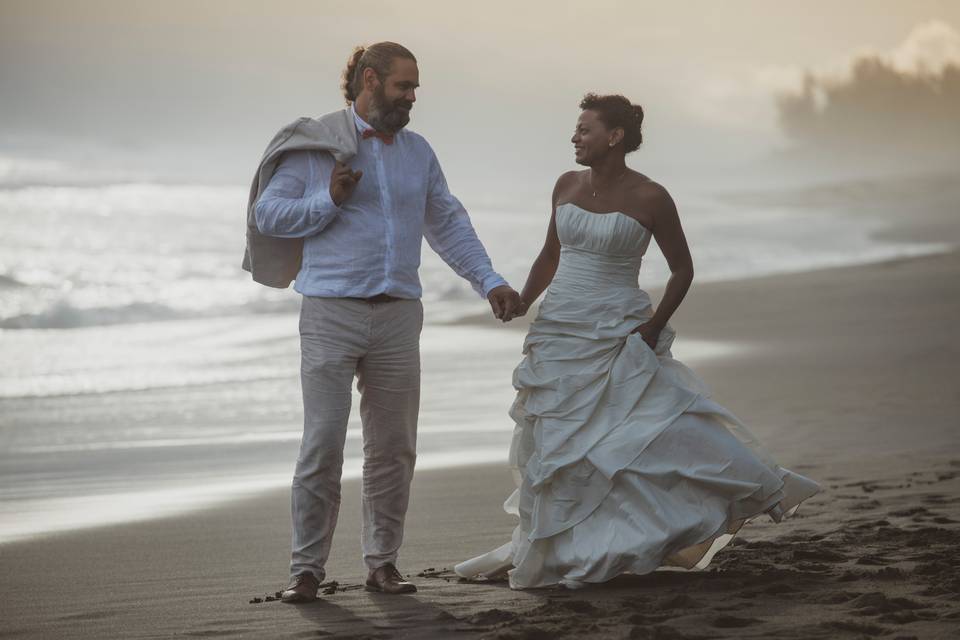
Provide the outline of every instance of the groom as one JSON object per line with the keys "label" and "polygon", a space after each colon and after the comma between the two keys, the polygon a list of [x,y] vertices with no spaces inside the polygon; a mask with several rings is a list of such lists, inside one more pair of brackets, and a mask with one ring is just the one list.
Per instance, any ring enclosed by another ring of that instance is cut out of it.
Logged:
{"label": "groom", "polygon": [[[496,317],[505,321],[518,314],[520,297],[495,271],[462,205],[449,191],[436,156],[424,137],[406,129],[419,81],[414,54],[397,43],[383,42],[355,50],[344,72],[343,88],[348,107],[315,120],[303,118],[280,131],[266,151],[250,198],[255,227],[249,230],[248,257],[255,280],[284,287],[296,272],[295,290],[303,294],[300,321],[304,431],[292,486],[293,531],[290,582],[281,599],[291,603],[314,601],[325,570],[340,504],[340,483],[353,377],[358,377],[363,437],[362,552],[368,571],[366,589],[391,594],[417,591],[396,569],[415,460],[420,376],[419,337],[423,320],[418,268],[423,237],[450,266],[488,300]],[[274,264],[299,259],[299,268]],[[290,275],[267,282],[280,272]]]}

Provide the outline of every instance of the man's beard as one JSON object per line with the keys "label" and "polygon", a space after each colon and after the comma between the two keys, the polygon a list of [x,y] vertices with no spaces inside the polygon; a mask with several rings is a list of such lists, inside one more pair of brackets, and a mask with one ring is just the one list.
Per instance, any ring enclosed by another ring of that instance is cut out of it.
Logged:
{"label": "man's beard", "polygon": [[[379,131],[389,134],[394,134],[407,125],[410,119],[408,110],[412,108],[412,102],[400,98],[390,102],[386,96],[382,85],[373,92],[368,110],[369,124]],[[399,107],[407,107],[405,110]]]}

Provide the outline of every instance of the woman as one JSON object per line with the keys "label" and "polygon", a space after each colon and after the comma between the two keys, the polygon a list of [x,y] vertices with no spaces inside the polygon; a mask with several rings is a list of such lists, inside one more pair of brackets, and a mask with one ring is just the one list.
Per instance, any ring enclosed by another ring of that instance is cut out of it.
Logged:
{"label": "woman", "polygon": [[[605,581],[623,572],[642,574],[667,566],[702,570],[747,520],[766,513],[776,522],[794,513],[801,502],[821,490],[816,482],[779,466],[735,416],[711,399],[704,383],[670,354],[675,333],[668,323],[693,279],[692,261],[674,204],[664,187],[625,166],[625,155],[640,147],[643,111],[622,96],[588,94],[580,104],[582,111],[572,138],[577,162],[589,168],[560,176],[552,194],[553,210],[544,246],[532,267],[523,291],[521,313],[547,290],[523,345],[524,358],[514,371],[513,383],[519,394],[509,412],[516,425],[509,456],[517,487],[503,507],[521,518],[509,544],[455,566],[457,574],[470,578],[507,577],[515,589],[562,585],[571,588]],[[652,236],[666,258],[672,274],[656,311],[647,293],[638,288],[638,268]]]}

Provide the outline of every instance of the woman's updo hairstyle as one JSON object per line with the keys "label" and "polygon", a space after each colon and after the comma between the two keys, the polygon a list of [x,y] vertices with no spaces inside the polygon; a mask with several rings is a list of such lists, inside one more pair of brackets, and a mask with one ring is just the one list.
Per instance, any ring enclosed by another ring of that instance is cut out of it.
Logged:
{"label": "woman's updo hairstyle", "polygon": [[393,60],[397,58],[406,58],[416,62],[416,58],[408,49],[397,43],[387,41],[374,44],[367,47],[360,46],[356,47],[350,56],[342,76],[341,88],[348,105],[353,103],[363,88],[363,72],[367,67],[374,69],[381,82],[389,74]]}
{"label": "woman's updo hairstyle", "polygon": [[587,93],[582,100],[579,105],[582,110],[591,110],[596,112],[599,118],[608,129],[622,127],[625,133],[623,140],[625,152],[629,153],[636,150],[642,142],[642,136],[641,127],[644,114],[641,106],[632,104],[628,99],[619,94],[609,95],[598,95],[594,93]]}

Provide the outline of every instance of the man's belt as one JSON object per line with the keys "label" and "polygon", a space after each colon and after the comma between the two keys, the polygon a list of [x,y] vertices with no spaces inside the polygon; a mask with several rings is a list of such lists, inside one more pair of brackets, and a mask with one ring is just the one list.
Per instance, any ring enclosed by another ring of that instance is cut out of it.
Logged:
{"label": "man's belt", "polygon": [[390,302],[399,300],[403,299],[383,293],[374,296],[365,298],[361,297],[355,297],[350,299],[353,299],[363,301],[371,304],[380,303]]}

